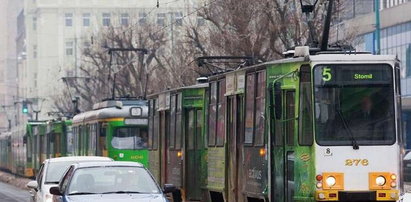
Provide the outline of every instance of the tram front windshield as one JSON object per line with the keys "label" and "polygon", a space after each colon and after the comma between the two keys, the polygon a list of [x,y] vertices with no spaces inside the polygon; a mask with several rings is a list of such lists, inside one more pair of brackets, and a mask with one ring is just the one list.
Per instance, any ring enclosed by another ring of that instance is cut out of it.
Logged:
{"label": "tram front windshield", "polygon": [[147,149],[148,133],[148,129],[145,127],[123,127],[119,128],[116,128],[111,141],[113,148],[118,149],[132,150]]}
{"label": "tram front windshield", "polygon": [[316,139],[317,143],[324,146],[363,145],[392,145],[395,141],[395,127],[393,77],[392,68],[388,65],[317,65],[314,69],[315,101]]}

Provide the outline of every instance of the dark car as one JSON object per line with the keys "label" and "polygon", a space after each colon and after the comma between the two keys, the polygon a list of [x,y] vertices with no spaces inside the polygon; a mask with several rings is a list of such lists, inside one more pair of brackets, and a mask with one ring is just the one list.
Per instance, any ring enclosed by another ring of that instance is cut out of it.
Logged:
{"label": "dark car", "polygon": [[165,185],[164,190],[161,190],[147,169],[142,164],[133,162],[93,162],[89,163],[79,163],[71,165],[64,175],[60,182],[59,186],[51,187],[49,192],[55,196],[54,199],[60,202],[94,202],[92,201],[107,202],[112,201],[119,202],[137,201],[146,202],[164,202],[168,201],[163,193],[171,192],[175,190],[174,185]]}

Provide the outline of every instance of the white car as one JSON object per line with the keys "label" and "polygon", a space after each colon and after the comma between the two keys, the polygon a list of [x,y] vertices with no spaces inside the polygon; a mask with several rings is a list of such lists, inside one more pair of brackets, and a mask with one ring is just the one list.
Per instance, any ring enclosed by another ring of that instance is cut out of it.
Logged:
{"label": "white car", "polygon": [[49,193],[50,187],[58,185],[61,178],[67,169],[71,164],[82,162],[102,162],[113,161],[113,159],[107,157],[87,156],[73,156],[71,157],[67,157],[53,158],[45,160],[41,166],[37,175],[35,181],[30,181],[26,186],[32,190],[32,198],[34,202],[52,202],[53,195]]}

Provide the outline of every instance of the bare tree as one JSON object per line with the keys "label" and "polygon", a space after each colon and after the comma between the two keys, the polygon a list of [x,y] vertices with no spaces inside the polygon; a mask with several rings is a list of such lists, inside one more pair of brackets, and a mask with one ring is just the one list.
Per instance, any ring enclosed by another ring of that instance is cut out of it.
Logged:
{"label": "bare tree", "polygon": [[208,22],[206,27],[192,27],[188,31],[188,37],[192,43],[196,45],[197,50],[204,55],[242,55],[253,56],[265,60],[277,59],[282,57],[282,53],[286,50],[296,46],[305,45],[308,43],[310,29],[315,37],[312,41],[318,42],[320,39],[326,7],[324,5],[325,0],[320,0],[310,17],[312,22],[310,27],[308,25],[308,19],[302,14],[299,0],[256,0],[252,1],[244,0],[216,0],[207,7],[200,10],[199,15]]}
{"label": "bare tree", "polygon": [[[143,26],[135,26],[115,28],[103,28],[99,35],[94,37],[92,45],[84,48],[82,56],[81,71],[81,78],[75,78],[66,80],[72,95],[80,97],[81,109],[90,109],[94,103],[106,98],[112,97],[113,92],[118,96],[127,96],[137,97],[171,88],[193,84],[197,76],[202,72],[195,65],[195,58],[199,56],[222,55],[253,56],[264,61],[281,58],[283,51],[301,45],[309,44],[309,40],[317,43],[320,39],[326,7],[325,4],[326,0],[320,0],[310,17],[310,22],[302,15],[299,0],[213,0],[204,6],[197,9],[197,13],[206,23],[193,22],[192,18],[185,19],[185,27],[171,32],[179,36],[170,41],[170,30],[150,24]],[[148,50],[147,54],[142,54],[138,52],[113,52],[111,60],[107,47],[114,48],[144,48]],[[64,102],[61,98],[56,100],[56,108],[63,110],[72,108],[72,104],[69,100]],[[313,38],[309,39],[311,29]]]}
{"label": "bare tree", "polygon": [[[164,32],[157,32],[157,28],[150,25],[145,26],[117,27],[118,28],[110,27],[102,29],[98,36],[93,36],[93,40],[91,45],[83,48],[80,70],[82,76],[65,78],[67,86],[67,94],[80,97],[80,110],[91,109],[93,104],[107,98],[114,96],[113,92],[116,96],[143,97],[147,92],[147,88],[150,77],[155,69],[160,68],[161,64],[156,60],[158,51],[164,47],[167,41]],[[55,98],[55,105],[58,110],[67,110],[72,109],[71,99],[63,98]],[[114,51],[110,53],[110,48],[127,49],[137,49],[135,48],[147,49],[146,53],[139,51]]]}

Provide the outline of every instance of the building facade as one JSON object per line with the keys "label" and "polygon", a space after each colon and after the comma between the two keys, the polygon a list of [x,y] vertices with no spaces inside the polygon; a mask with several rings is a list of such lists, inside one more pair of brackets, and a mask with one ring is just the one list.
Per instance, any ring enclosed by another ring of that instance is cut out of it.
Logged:
{"label": "building facade", "polygon": [[23,8],[23,0],[0,0],[0,50],[0,132],[4,131],[8,131],[14,126],[18,125],[18,118],[17,114],[19,109],[18,107],[21,100],[17,93],[18,87],[16,45],[15,40],[17,37],[17,17]]}
{"label": "building facade", "polygon": [[[411,148],[411,11],[411,1],[407,0],[346,0],[343,7],[344,12],[341,16],[341,21],[334,25],[333,34],[334,41],[354,36],[353,45],[357,51],[367,51],[372,53],[376,53],[378,48],[377,41],[380,40],[380,54],[397,55],[401,62],[401,83],[404,133],[406,133],[407,141],[407,148]],[[380,38],[377,40],[376,27],[376,22],[375,3],[379,1],[380,13]]]}
{"label": "building facade", "polygon": [[[82,48],[92,43],[92,36],[107,27],[112,26],[116,27],[121,26],[137,25],[145,23],[153,23],[167,28],[172,21],[174,26],[182,26],[183,18],[193,11],[197,5],[195,0],[161,1],[145,0],[92,0],[88,1],[80,0],[26,0],[24,13],[25,19],[25,34],[27,55],[24,66],[25,83],[24,96],[30,104],[29,110],[32,120],[38,112],[38,119],[50,119],[54,111],[54,98],[61,95],[62,89],[67,88],[62,79],[64,77],[73,77],[80,76],[79,69]],[[71,97],[66,95],[69,100]]]}

